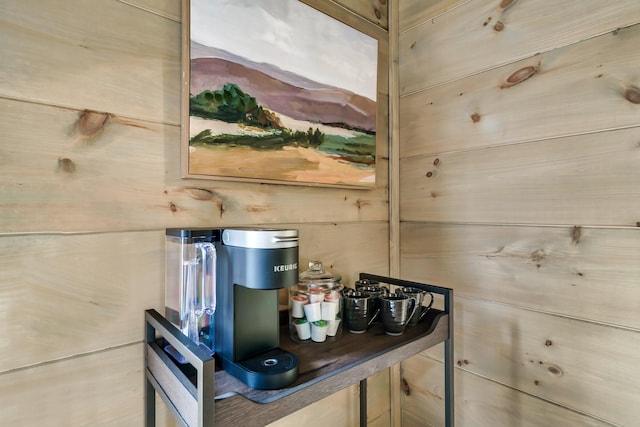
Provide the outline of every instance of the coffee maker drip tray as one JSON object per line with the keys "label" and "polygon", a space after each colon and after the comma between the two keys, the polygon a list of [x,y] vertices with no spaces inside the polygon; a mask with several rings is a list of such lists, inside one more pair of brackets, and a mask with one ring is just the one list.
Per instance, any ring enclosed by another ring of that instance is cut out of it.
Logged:
{"label": "coffee maker drip tray", "polygon": [[226,370],[252,388],[266,390],[281,389],[291,384],[297,379],[298,373],[298,360],[295,355],[280,348],[275,348],[266,352],[250,358],[233,363],[231,362],[223,363],[224,369]]}

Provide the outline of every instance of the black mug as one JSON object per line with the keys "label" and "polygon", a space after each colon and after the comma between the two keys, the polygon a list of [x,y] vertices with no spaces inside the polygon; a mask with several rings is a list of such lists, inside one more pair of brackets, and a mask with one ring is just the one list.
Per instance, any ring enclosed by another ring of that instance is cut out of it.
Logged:
{"label": "black mug", "polygon": [[416,298],[401,294],[391,294],[380,298],[382,306],[381,312],[382,314],[382,321],[385,333],[389,335],[402,335],[407,325],[410,318],[414,315],[417,310],[418,306]]}
{"label": "black mug", "polygon": [[347,328],[351,333],[364,333],[374,320],[378,312],[374,306],[374,299],[372,296],[362,292],[356,291],[351,291],[344,294],[344,321]]}
{"label": "black mug", "polygon": [[356,290],[359,292],[370,295],[373,299],[373,303],[374,311],[379,311],[381,308],[380,298],[388,294],[389,292],[388,288],[382,286],[370,284],[366,285],[359,285],[356,282]]}
{"label": "black mug", "polygon": [[[403,294],[416,299],[416,301],[418,308],[411,317],[408,322],[408,326],[414,326],[418,324],[424,317],[432,306],[434,302],[434,296],[432,293],[416,288],[406,287],[396,291],[398,293]],[[423,305],[423,301],[428,293],[430,300],[426,306]]]}

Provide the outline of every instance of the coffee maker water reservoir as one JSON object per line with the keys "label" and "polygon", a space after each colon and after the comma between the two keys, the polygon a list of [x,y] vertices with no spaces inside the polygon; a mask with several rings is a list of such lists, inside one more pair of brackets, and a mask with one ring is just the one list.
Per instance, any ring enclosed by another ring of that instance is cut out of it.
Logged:
{"label": "coffee maker water reservoir", "polygon": [[[213,242],[219,239],[219,232],[215,230],[193,229],[166,229],[165,295],[165,317],[194,342],[212,354],[214,349],[213,334],[213,317],[216,307],[216,250]],[[184,358],[171,347],[166,350],[181,363],[185,362]]]}

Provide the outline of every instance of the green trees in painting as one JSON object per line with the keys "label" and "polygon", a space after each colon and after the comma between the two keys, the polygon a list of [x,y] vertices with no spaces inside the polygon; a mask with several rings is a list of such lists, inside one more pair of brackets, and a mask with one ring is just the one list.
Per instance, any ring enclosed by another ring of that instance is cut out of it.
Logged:
{"label": "green trees in painting", "polygon": [[256,126],[263,128],[284,129],[276,114],[264,108],[258,104],[255,98],[246,93],[237,85],[232,83],[227,83],[221,90],[206,90],[197,95],[190,97],[190,115],[208,119],[215,119],[224,121],[230,123],[243,123],[247,125]]}
{"label": "green trees in painting", "polygon": [[240,145],[249,146],[255,149],[278,149],[287,145],[317,148],[322,144],[325,135],[318,129],[309,128],[307,132],[299,131],[294,131],[283,126],[277,114],[266,109],[259,105],[255,98],[246,93],[236,84],[228,83],[218,90],[206,90],[196,95],[190,95],[190,115],[206,119],[219,120],[229,123],[241,123],[248,126],[253,126],[271,131],[261,135],[212,135],[211,130],[205,130],[190,139],[191,145],[206,144],[213,144]]}
{"label": "green trees in painting", "polygon": [[286,128],[279,131],[266,133],[261,135],[229,134],[225,134],[213,135],[209,129],[205,129],[190,139],[190,145],[201,145],[214,144],[232,146],[247,146],[257,150],[280,149],[284,146],[298,146],[306,148],[318,148],[324,139],[324,134],[317,129],[314,131],[310,128],[310,132],[296,131],[292,131]]}

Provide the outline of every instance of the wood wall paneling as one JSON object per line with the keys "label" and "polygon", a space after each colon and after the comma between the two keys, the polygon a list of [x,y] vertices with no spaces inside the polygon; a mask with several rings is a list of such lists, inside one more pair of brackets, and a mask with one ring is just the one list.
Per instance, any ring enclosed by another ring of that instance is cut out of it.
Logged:
{"label": "wood wall paneling", "polygon": [[379,38],[386,38],[385,33],[388,26],[388,0],[332,0],[328,1],[314,0],[300,0],[325,13],[359,30]]}
{"label": "wood wall paneling", "polygon": [[632,329],[640,332],[640,319],[637,313],[640,306],[640,267],[637,261],[640,256],[640,229],[575,227],[543,227],[488,225],[404,223],[402,229],[403,244],[401,254],[403,278],[454,287],[456,296],[496,301],[515,306]]}
{"label": "wood wall paneling", "polygon": [[379,26],[384,29],[388,29],[388,0],[336,0],[336,2]]}
{"label": "wood wall paneling", "polygon": [[[389,232],[390,264],[389,277],[399,277],[400,271],[400,260],[399,256],[400,240],[400,207],[399,198],[400,192],[399,167],[400,163],[399,148],[400,131],[399,108],[399,62],[398,51],[399,29],[399,3],[394,1],[389,4],[389,58],[388,62],[389,78],[389,138],[391,142],[389,148]],[[390,404],[388,425],[397,426],[401,424],[400,383],[399,379],[400,365],[398,364],[389,368],[390,388],[389,396]]]}
{"label": "wood wall paneling", "polygon": [[[143,398],[143,346],[138,343],[89,354],[78,358],[55,361],[25,369],[0,374],[0,425],[7,426],[12,425],[24,427],[65,427],[82,425],[100,427],[134,427],[144,425]],[[176,422],[160,398],[156,398],[156,427],[179,427]]]}
{"label": "wood wall paneling", "polygon": [[[351,12],[351,20],[364,19],[376,25],[371,27],[378,27],[382,29],[387,29],[387,0],[338,0],[318,2],[318,0],[300,0],[309,5],[320,8],[326,8],[330,15],[340,17],[344,20],[345,11],[339,12],[339,7],[347,9]],[[181,21],[180,0],[118,0],[124,3],[130,4],[177,21]]]}
{"label": "wood wall paneling", "polygon": [[[640,370],[636,367],[637,354],[640,349],[640,332],[527,310],[484,300],[457,296],[455,303],[455,363],[464,370],[579,413],[616,425],[630,426],[636,424],[638,413],[637,403],[640,392]],[[458,389],[459,397],[458,402],[479,398],[477,390],[469,395]],[[422,354],[441,360],[442,350],[434,348]],[[438,376],[425,373],[421,375],[427,381],[433,381]],[[514,425],[509,423],[496,425]]]}
{"label": "wood wall paneling", "polygon": [[[400,262],[402,277],[454,287],[456,294],[456,424],[478,426],[511,425],[634,425],[637,419],[638,372],[633,363],[639,331],[636,313],[640,301],[638,291],[638,207],[638,146],[640,123],[637,43],[640,38],[640,9],[634,0],[603,5],[596,1],[536,2],[461,1],[411,2],[401,3],[399,60],[400,114]],[[411,392],[402,398],[403,424],[443,426],[442,379],[439,363],[443,349],[437,348],[402,364]]]}
{"label": "wood wall paneling", "polygon": [[18,370],[0,375],[0,424],[7,426],[12,425],[28,427],[43,426],[57,427],[86,425],[106,427],[137,426],[143,425],[142,399],[143,385],[143,353],[141,343],[102,352],[98,352],[89,356],[54,362],[26,369]]}
{"label": "wood wall paneling", "polygon": [[2,232],[46,231],[121,230],[125,229],[156,228],[163,223],[169,223],[172,216],[167,197],[164,193],[163,137],[178,136],[177,128],[149,123],[125,123],[109,118],[98,133],[90,135],[83,125],[83,112],[0,98],[0,110],[5,118],[0,126],[5,142],[0,149],[6,162],[0,174],[2,199],[0,226]]}
{"label": "wood wall paneling", "polygon": [[20,2],[3,2],[0,8],[1,19],[9,25],[0,25],[0,50],[6,53],[0,67],[1,95],[6,97],[68,107],[81,110],[87,109],[147,120],[179,124],[180,120],[180,26],[177,22],[115,0],[96,3],[88,1],[71,2],[60,0],[44,2],[28,0]]}
{"label": "wood wall paneling", "polygon": [[[359,392],[358,385],[354,385],[319,401],[301,410],[270,424],[269,427],[284,427],[293,425],[309,427],[324,427],[329,425],[337,427],[351,427],[359,424]],[[367,381],[368,400],[367,425],[374,427],[388,426],[389,408],[388,389],[389,391],[388,371],[386,370],[370,377]]]}
{"label": "wood wall paneling", "polygon": [[143,311],[151,307],[161,310],[164,306],[164,232],[130,232],[125,233],[53,235],[41,234],[6,236],[0,238],[0,312],[5,329],[0,347],[0,372],[103,349],[115,347],[143,340]]}
{"label": "wood wall paneling", "polygon": [[329,425],[337,427],[349,427],[358,424],[359,416],[358,409],[358,389],[355,385],[338,392],[288,416],[268,425],[268,427],[284,427],[295,426],[324,427]]}
{"label": "wood wall paneling", "polygon": [[[637,72],[637,65],[640,61],[640,52],[636,47],[640,32],[640,25],[636,25],[531,57],[426,90],[402,97],[400,107],[402,144],[401,157],[406,157],[468,149],[628,127],[640,124],[640,108],[636,96],[640,97],[640,78]],[[408,79],[401,75],[401,83]]]}
{"label": "wood wall paneling", "polygon": [[[455,388],[458,395],[465,396],[455,400],[456,425],[479,427],[514,426],[541,427],[555,426],[572,427],[611,427],[610,423],[592,418],[558,405],[550,404],[544,400],[461,369],[455,369]],[[412,427],[439,426],[444,425],[443,415],[444,411],[443,393],[444,387],[441,362],[430,359],[421,355],[417,355],[402,363],[403,378],[407,383],[408,392],[402,395],[402,425]]]}
{"label": "wood wall paneling", "polygon": [[300,238],[300,259],[299,268],[301,272],[307,269],[310,261],[318,260],[323,262],[324,268],[342,277],[342,285],[353,288],[360,272],[385,275],[389,275],[389,261],[387,252],[389,227],[388,222],[380,221],[378,222],[334,223],[281,224],[278,226],[298,228]]}
{"label": "wood wall paneling", "polygon": [[[416,11],[428,8],[422,0],[402,1],[404,11],[412,12],[421,17],[420,21],[406,19],[400,22],[404,25],[414,25],[410,30],[405,26],[401,26],[400,53],[401,94],[407,94],[467,76],[471,73],[490,69],[599,35],[632,25],[640,23],[640,10],[636,0],[623,0],[604,4],[597,0],[565,0],[560,4],[554,0],[524,1],[504,1],[482,0],[462,2],[438,1],[425,15]],[[454,6],[446,14],[438,15],[446,7]],[[606,49],[598,49],[598,53],[606,53]]]}
{"label": "wood wall paneling", "polygon": [[432,20],[431,23],[434,24],[436,18],[443,14],[448,12],[455,8],[463,5],[472,0],[432,0],[428,2],[417,0],[405,0],[399,2],[399,32],[406,32],[414,26]]}
{"label": "wood wall paneling", "polygon": [[180,23],[182,19],[181,0],[118,0],[122,2],[162,16]]}
{"label": "wood wall paneling", "polygon": [[371,427],[383,427],[391,425],[390,415],[391,409],[390,404],[389,391],[394,385],[390,383],[390,370],[386,369],[372,376],[367,379],[367,417],[368,421],[367,425]]}
{"label": "wood wall paneling", "polygon": [[[497,147],[401,159],[401,220],[406,221],[439,221],[481,223],[512,223],[620,226],[635,227],[640,218],[640,170],[637,166],[640,162],[640,127]],[[636,114],[640,119],[640,108]]]}

